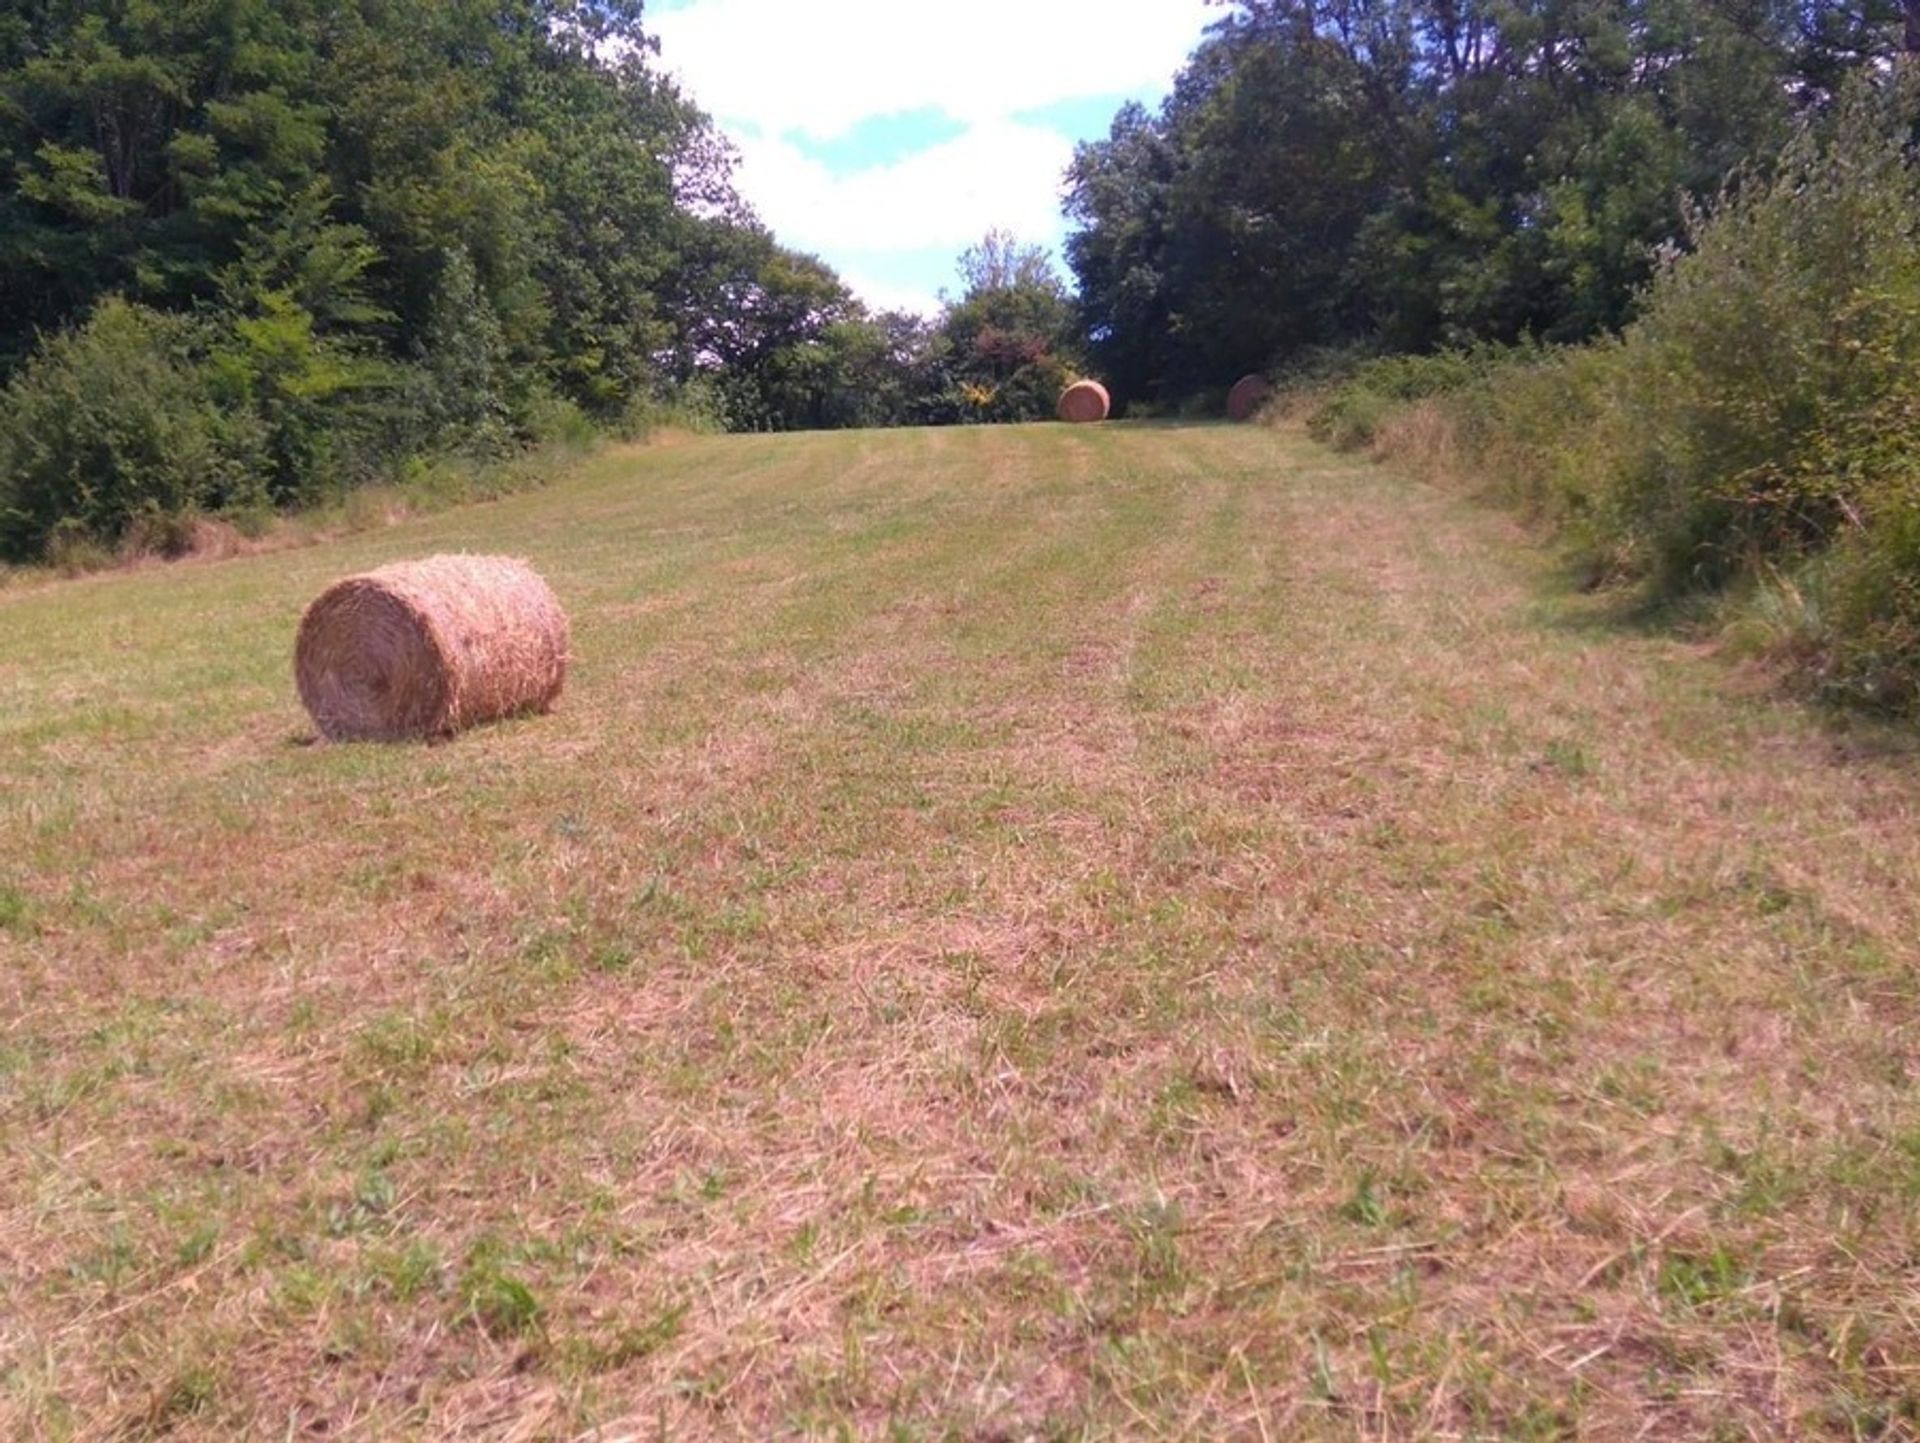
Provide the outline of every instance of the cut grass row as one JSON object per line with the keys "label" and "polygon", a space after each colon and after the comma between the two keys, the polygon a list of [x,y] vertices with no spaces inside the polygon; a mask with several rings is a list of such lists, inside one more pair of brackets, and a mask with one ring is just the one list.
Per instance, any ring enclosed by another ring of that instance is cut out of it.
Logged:
{"label": "cut grass row", "polygon": [[[1836,732],[1672,641],[1623,629],[1561,590],[1500,518],[1267,430],[1122,426],[715,439],[598,459],[568,484],[317,548],[0,597],[0,1304],[0,1430],[10,1435],[667,1436],[1900,1436],[1920,1408],[1915,769],[1903,745],[1871,731]],[[574,612],[576,675],[559,713],[420,749],[311,747],[286,674],[294,619],[329,577],[435,549],[505,550],[530,557]]]}

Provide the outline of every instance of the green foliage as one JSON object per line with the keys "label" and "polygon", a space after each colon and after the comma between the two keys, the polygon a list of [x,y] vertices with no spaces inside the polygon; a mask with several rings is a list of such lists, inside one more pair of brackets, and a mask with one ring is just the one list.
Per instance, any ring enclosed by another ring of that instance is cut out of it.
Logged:
{"label": "green foliage", "polygon": [[[693,317],[672,374],[682,394],[711,396],[727,426],[739,430],[777,430],[889,425],[1028,421],[1050,416],[1074,370],[1076,314],[1071,299],[1045,250],[1020,244],[1008,234],[993,231],[959,258],[964,289],[933,323],[907,313],[868,313],[820,261],[782,249],[756,225],[727,225],[713,230],[675,310]],[[697,299],[724,295],[725,304]]]}
{"label": "green foliage", "polygon": [[181,508],[310,504],[446,454],[490,464],[531,443],[583,444],[590,427],[619,425],[633,404],[697,394],[704,411],[744,428],[883,423],[901,418],[912,379],[889,321],[867,316],[827,266],[778,246],[732,193],[729,150],[705,117],[654,67],[637,0],[193,0],[51,0],[0,21],[0,377],[31,376],[12,407],[23,423],[115,348],[141,358],[85,411],[102,439],[7,434],[6,544],[14,555],[35,555],[60,534],[74,554],[122,536],[133,513],[177,515]]}
{"label": "green foliage", "polygon": [[1076,317],[1071,298],[1045,249],[1023,245],[1005,231],[992,231],[959,258],[964,292],[948,302],[930,346],[931,369],[938,373],[929,400],[935,411],[925,419],[996,422],[1033,421],[1053,416],[1060,392],[1079,370]]}
{"label": "green foliage", "polygon": [[419,358],[414,380],[415,423],[427,443],[450,445],[474,455],[494,455],[505,449],[511,440],[507,347],[502,322],[481,290],[476,269],[466,251],[456,248],[447,254],[433,284],[424,324],[416,342]]}
{"label": "green foliage", "polygon": [[265,446],[261,459],[268,496],[282,503],[311,502],[340,487],[347,475],[346,447],[352,435],[352,402],[358,392],[379,382],[382,368],[359,359],[351,347],[318,333],[314,317],[287,290],[260,293],[248,311],[229,317],[228,338],[216,361],[228,414],[245,407],[259,422]]}
{"label": "green foliage", "polygon": [[1696,235],[1696,250],[1669,265],[1650,296],[1644,320],[1628,337],[1634,406],[1655,446],[1619,478],[1625,509],[1644,529],[1651,562],[1671,586],[1721,582],[1761,558],[1793,557],[1826,544],[1848,520],[1863,486],[1905,443],[1903,399],[1920,377],[1920,199],[1907,163],[1898,119],[1862,94],[1849,105],[1830,140],[1806,134],[1791,148],[1774,180],[1733,193]]}
{"label": "green foliage", "polygon": [[1349,384],[1339,388],[1315,409],[1309,419],[1309,430],[1316,438],[1343,450],[1359,449],[1371,443],[1383,422],[1398,410],[1401,404],[1360,384]]}
{"label": "green foliage", "polygon": [[574,402],[563,396],[537,393],[527,401],[522,413],[522,423],[527,441],[535,445],[556,447],[581,452],[589,450],[601,436],[600,426]]}
{"label": "green foliage", "polygon": [[729,222],[712,227],[705,236],[674,307],[684,319],[683,338],[672,374],[677,383],[703,382],[731,429],[760,431],[815,428],[835,424],[835,398],[852,384],[842,364],[849,354],[839,342],[845,327],[862,319],[863,312],[839,278],[819,259],[782,248],[759,224]]}
{"label": "green foliage", "polygon": [[109,301],[83,327],[54,336],[12,380],[0,400],[0,551],[11,558],[35,557],[63,533],[115,540],[140,518],[256,503],[257,463],[267,439],[249,417],[221,407],[203,326],[121,301]]}
{"label": "green foliage", "polygon": [[694,380],[669,398],[642,396],[633,398],[615,425],[615,434],[625,440],[638,441],[661,432],[680,431],[695,434],[714,434],[727,430],[721,399],[710,385],[701,380]]}
{"label": "green foliage", "polygon": [[1920,180],[1908,151],[1909,87],[1853,90],[1825,126],[1804,128],[1769,177],[1750,177],[1691,223],[1692,250],[1668,257],[1644,299],[1641,316],[1619,339],[1581,347],[1376,362],[1333,391],[1311,422],[1322,437],[1353,445],[1373,438],[1411,403],[1434,396],[1470,469],[1561,528],[1598,576],[1640,582],[1655,596],[1714,595],[1739,633],[1797,661],[1831,694],[1880,708],[1920,712]]}
{"label": "green foliage", "polygon": [[1019,368],[996,389],[993,403],[989,408],[989,419],[1004,422],[1030,421],[1051,418],[1054,414],[1062,391],[1077,378],[1078,367],[1070,365],[1058,355],[1044,355]]}
{"label": "green foliage", "polygon": [[1429,355],[1392,355],[1359,362],[1342,380],[1330,387],[1306,420],[1310,434],[1341,449],[1355,449],[1372,443],[1382,422],[1410,402],[1460,391],[1513,364],[1512,357],[1504,348],[1482,347],[1470,349],[1448,350]]}
{"label": "green foliage", "polygon": [[1131,104],[1117,114],[1107,138],[1079,147],[1068,177],[1068,212],[1078,227],[1066,245],[1096,366],[1128,397],[1166,400],[1228,385],[1245,372],[1280,368],[1305,349],[1367,340],[1418,353],[1480,341],[1580,342],[1630,321],[1662,248],[1684,240],[1686,199],[1710,199],[1742,166],[1772,163],[1800,116],[1825,114],[1849,71],[1880,72],[1900,47],[1900,9],[1890,2],[1733,8],[1683,1],[1651,9],[1628,0],[1523,0],[1498,6],[1437,0],[1355,0],[1332,7],[1303,0],[1237,0],[1192,56],[1157,115]]}
{"label": "green foliage", "polygon": [[1846,528],[1825,576],[1828,609],[1820,615],[1819,636],[1826,641],[1823,678],[1828,688],[1844,699],[1910,715],[1920,712],[1920,470],[1911,459],[1880,479],[1860,505],[1861,525]]}
{"label": "green foliage", "polygon": [[918,317],[907,313],[884,313],[877,316],[853,316],[828,326],[817,339],[822,371],[833,383],[821,389],[817,412],[818,424],[831,427],[886,426],[907,421],[928,385],[923,361],[932,336],[929,326]]}

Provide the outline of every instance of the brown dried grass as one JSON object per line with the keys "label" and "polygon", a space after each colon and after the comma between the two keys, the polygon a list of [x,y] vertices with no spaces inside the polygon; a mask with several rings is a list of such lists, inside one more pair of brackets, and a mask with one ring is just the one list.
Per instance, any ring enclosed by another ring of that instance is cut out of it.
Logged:
{"label": "brown dried grass", "polygon": [[1237,382],[1228,393],[1226,408],[1229,420],[1243,423],[1253,420],[1273,395],[1272,387],[1265,377],[1258,374],[1250,374]]}
{"label": "brown dried grass", "polygon": [[1076,424],[1095,423],[1107,420],[1111,407],[1110,396],[1104,385],[1095,380],[1081,379],[1068,386],[1062,393],[1058,403],[1058,413],[1061,420]]}
{"label": "brown dried grass", "polygon": [[309,606],[299,627],[294,668],[300,695],[320,732],[331,741],[398,740],[445,736],[471,726],[529,711],[546,712],[562,690],[569,653],[569,620],[546,582],[523,561],[498,556],[442,555],[388,566],[336,582]]}
{"label": "brown dried grass", "polygon": [[1472,481],[1461,451],[1457,426],[1442,403],[1429,399],[1405,407],[1386,418],[1377,427],[1368,451],[1375,461],[1394,463],[1428,480],[1458,484]]}
{"label": "brown dried grass", "polygon": [[[209,682],[200,655],[272,661],[277,603],[362,566],[310,555],[0,601],[0,686],[26,710],[0,752],[27,805],[0,813],[0,899],[17,880],[29,913],[0,925],[0,1011],[17,1067],[0,1098],[0,1432],[2,1437],[745,1437],[830,1429],[967,1436],[1752,1438],[1899,1436],[1919,1378],[1910,1174],[1919,774],[1766,700],[1722,695],[1720,667],[1563,595],[1508,515],[1308,447],[1294,430],[1051,427],[705,440],[482,515],[612,603],[575,616],[591,705],[448,752],[288,753],[284,697]],[[149,697],[154,734],[100,741],[101,714],[75,701],[104,685]],[[503,1332],[488,1278],[538,1303],[527,1332]],[[46,832],[43,777],[80,804],[72,831]],[[473,532],[466,517],[420,527],[419,554]],[[251,621],[213,646],[189,623],[222,612]]]}

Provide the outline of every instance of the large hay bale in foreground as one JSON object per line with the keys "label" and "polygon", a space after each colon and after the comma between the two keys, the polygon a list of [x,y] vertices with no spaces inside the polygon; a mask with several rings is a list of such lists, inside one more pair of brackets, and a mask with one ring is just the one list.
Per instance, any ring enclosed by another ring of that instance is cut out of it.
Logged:
{"label": "large hay bale in foreground", "polygon": [[1063,391],[1058,401],[1058,413],[1061,420],[1071,423],[1092,423],[1107,420],[1111,405],[1109,394],[1102,384],[1093,380],[1083,379],[1074,382]]}
{"label": "large hay bale in foreground", "polygon": [[300,624],[294,655],[298,691],[320,732],[331,741],[395,740],[444,736],[476,724],[524,712],[548,710],[562,690],[569,653],[569,620],[544,580],[522,561],[496,556],[444,555],[384,567],[336,582],[310,604]]}
{"label": "large hay bale in foreground", "polygon": [[1226,406],[1228,418],[1237,423],[1253,420],[1272,395],[1272,387],[1263,375],[1253,374],[1244,377],[1233,386],[1228,394]]}

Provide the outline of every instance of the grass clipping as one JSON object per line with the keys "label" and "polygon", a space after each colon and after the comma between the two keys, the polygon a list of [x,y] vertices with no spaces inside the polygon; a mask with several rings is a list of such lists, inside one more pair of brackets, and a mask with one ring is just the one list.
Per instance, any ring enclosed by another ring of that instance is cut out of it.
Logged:
{"label": "grass clipping", "polygon": [[1257,374],[1250,374],[1238,381],[1228,393],[1226,404],[1227,416],[1234,422],[1247,422],[1253,420],[1271,397],[1272,387],[1265,377]]}
{"label": "grass clipping", "polygon": [[525,712],[546,712],[562,691],[569,654],[569,620],[545,581],[523,561],[497,556],[444,555],[384,567],[335,582],[310,604],[300,624],[294,655],[298,692],[322,735],[331,741],[396,740],[442,737],[477,724]]}
{"label": "grass clipping", "polygon": [[1110,411],[1110,396],[1105,387],[1098,381],[1083,379],[1074,382],[1063,391],[1058,401],[1058,414],[1061,420],[1071,423],[1092,423],[1106,420]]}

